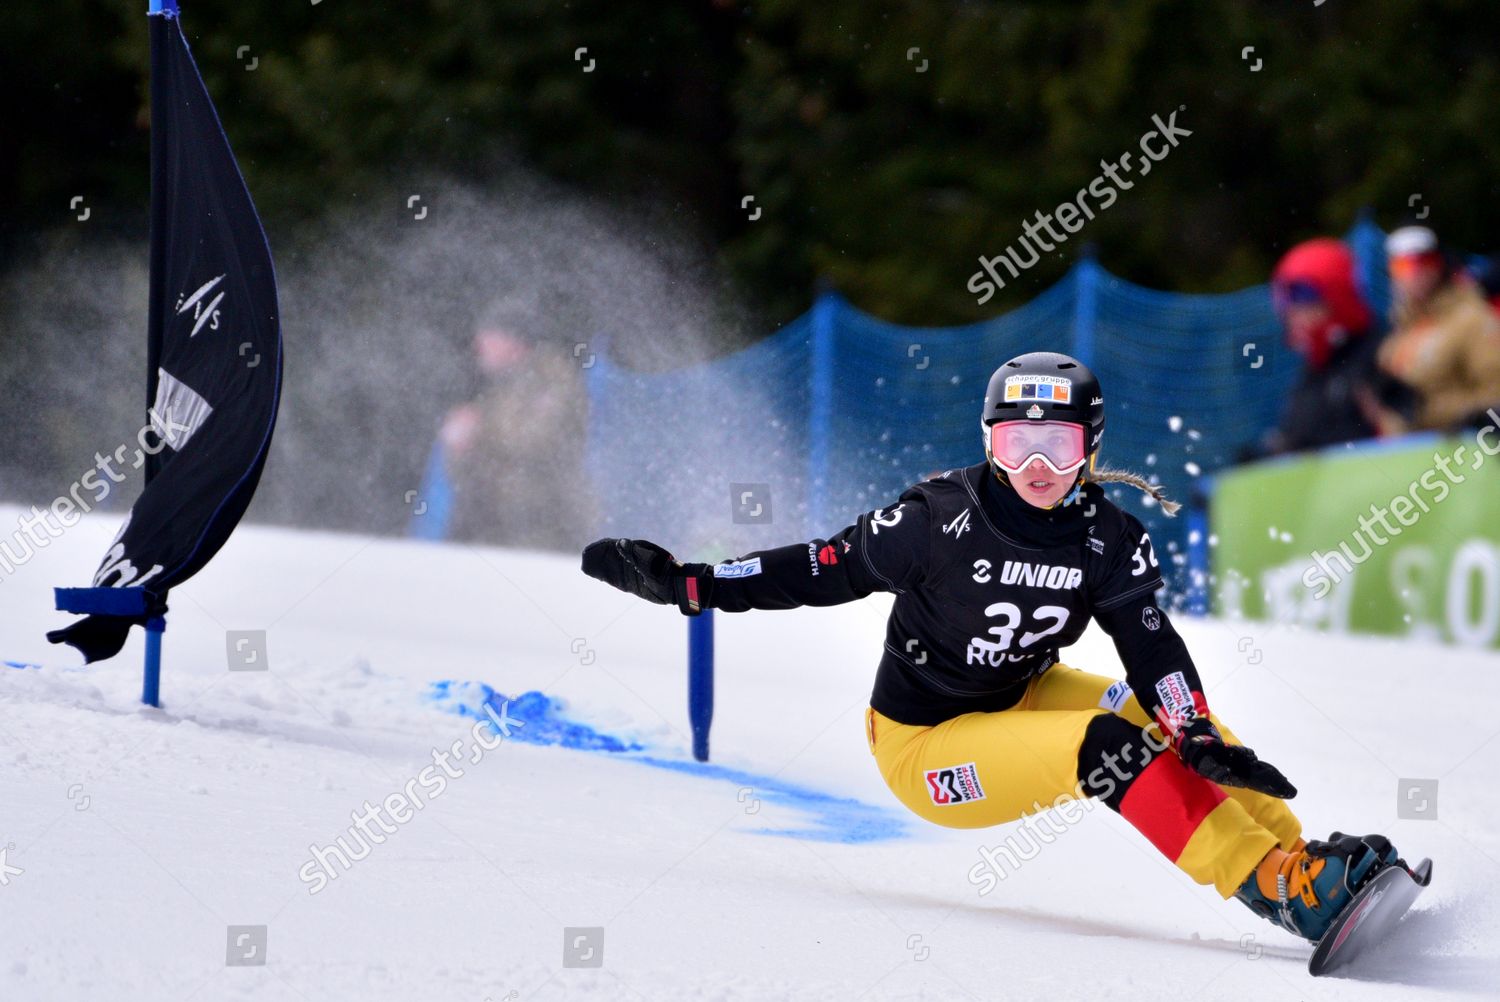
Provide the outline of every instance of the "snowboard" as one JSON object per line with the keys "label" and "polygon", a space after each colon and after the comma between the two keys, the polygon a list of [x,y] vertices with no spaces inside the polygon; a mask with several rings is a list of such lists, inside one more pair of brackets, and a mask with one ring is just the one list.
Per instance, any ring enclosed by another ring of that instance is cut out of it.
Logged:
{"label": "snowboard", "polygon": [[1309,963],[1309,973],[1313,976],[1324,976],[1338,971],[1384,940],[1394,928],[1423,889],[1430,883],[1432,866],[1431,859],[1425,859],[1411,869],[1400,863],[1382,869],[1362,887],[1318,942]]}

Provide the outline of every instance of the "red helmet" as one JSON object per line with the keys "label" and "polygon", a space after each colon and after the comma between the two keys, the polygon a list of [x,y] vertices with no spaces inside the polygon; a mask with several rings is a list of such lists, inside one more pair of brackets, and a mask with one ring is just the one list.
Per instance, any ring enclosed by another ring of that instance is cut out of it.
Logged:
{"label": "red helmet", "polygon": [[1272,295],[1278,314],[1283,316],[1288,307],[1301,304],[1320,303],[1328,308],[1328,318],[1300,344],[1293,343],[1288,330],[1288,344],[1306,356],[1311,367],[1320,368],[1326,364],[1334,349],[1348,339],[1362,336],[1371,325],[1372,313],[1361,296],[1356,281],[1355,260],[1347,246],[1335,238],[1316,238],[1296,245],[1278,263],[1272,277]]}

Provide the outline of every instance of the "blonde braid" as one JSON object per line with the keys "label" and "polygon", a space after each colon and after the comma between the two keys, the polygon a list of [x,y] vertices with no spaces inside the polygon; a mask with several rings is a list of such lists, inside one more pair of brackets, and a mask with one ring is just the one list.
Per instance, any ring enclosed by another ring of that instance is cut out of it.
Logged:
{"label": "blonde braid", "polygon": [[1126,470],[1108,467],[1100,467],[1090,472],[1088,478],[1098,483],[1113,482],[1123,483],[1141,490],[1159,503],[1164,514],[1170,517],[1175,516],[1181,507],[1181,503],[1169,500],[1162,489],[1157,485],[1152,484],[1139,474]]}

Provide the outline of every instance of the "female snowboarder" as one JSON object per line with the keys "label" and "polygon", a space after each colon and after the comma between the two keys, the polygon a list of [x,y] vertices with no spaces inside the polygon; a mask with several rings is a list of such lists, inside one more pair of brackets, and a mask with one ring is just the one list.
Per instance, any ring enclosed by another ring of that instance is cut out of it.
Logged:
{"label": "female snowboarder", "polygon": [[[965,829],[1003,824],[1073,794],[1099,798],[1191,877],[1310,940],[1318,940],[1368,874],[1398,861],[1384,836],[1344,836],[1308,843],[1285,800],[1297,792],[1279,770],[1260,760],[1210,713],[1193,660],[1154,595],[1164,585],[1143,524],[1108,500],[1100,482],[1124,482],[1152,494],[1170,515],[1177,507],[1135,473],[1095,467],[1105,419],[1102,390],[1091,370],[1066,355],[1037,351],[1004,363],[989,380],[980,422],[987,461],[916,484],[890,506],[868,512],[833,537],[760,551],[715,565],[678,562],[662,547],[644,540],[601,539],[583,550],[583,571],[622,590],[695,616],[708,607],[731,612],[840,604],[880,591],[896,594],[866,719],[868,744],[889,790],[912,812],[939,825]],[[1091,617],[1111,636],[1127,674],[1124,682],[1068,667],[1058,652],[1078,640]]]}

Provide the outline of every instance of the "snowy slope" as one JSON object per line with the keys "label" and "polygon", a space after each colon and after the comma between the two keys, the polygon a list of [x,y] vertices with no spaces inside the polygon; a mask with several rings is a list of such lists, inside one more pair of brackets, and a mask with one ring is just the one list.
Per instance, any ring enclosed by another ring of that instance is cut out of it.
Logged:
{"label": "snowy slope", "polygon": [[[1010,829],[953,833],[906,817],[878,780],[860,725],[887,605],[876,600],[837,609],[720,617],[715,763],[734,771],[699,774],[659,764],[687,758],[683,620],[584,579],[570,558],[244,526],[209,569],[173,596],[160,712],[138,706],[140,636],[116,660],[79,671],[41,635],[68,618],[51,610],[51,586],[85,584],[117,524],[91,517],[0,583],[0,659],[47,666],[0,670],[0,841],[11,869],[0,891],[0,999],[758,999],[1228,998],[1334,1000],[1492,996],[1499,981],[1495,887],[1500,876],[1500,803],[1490,765],[1500,749],[1500,665],[1492,654],[1297,633],[1258,624],[1181,623],[1219,713],[1302,788],[1296,804],[1313,835],[1335,828],[1388,831],[1407,855],[1435,857],[1438,877],[1385,955],[1359,980],[1309,980],[1306,946],[1188,881],[1109,811],[1093,810],[985,896],[965,876]],[[646,758],[507,740],[481,756],[365,857],[314,894],[299,876],[310,850],[347,834],[351,813],[402,790],[455,741],[471,743],[471,722],[428,699],[434,680],[479,681],[512,696],[534,689],[561,700],[569,718],[646,748]],[[815,828],[819,792],[882,828],[881,840],[841,841],[837,818],[822,837],[783,837],[766,831]],[[1399,778],[1439,779],[1439,820],[1396,820]],[[270,671],[227,671],[226,630],[264,630]],[[563,969],[564,927],[603,927],[603,967]],[[226,966],[230,925],[266,926],[265,965]],[[1090,635],[1069,662],[1118,675],[1108,640]]]}

